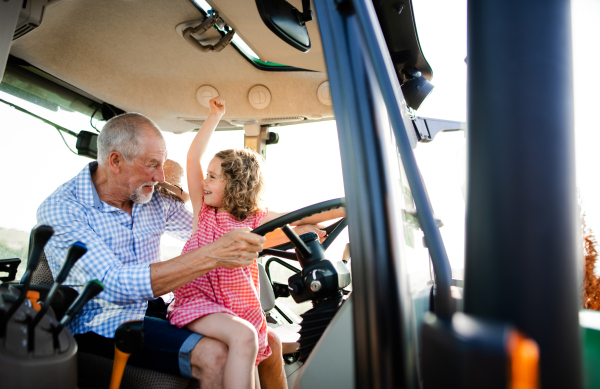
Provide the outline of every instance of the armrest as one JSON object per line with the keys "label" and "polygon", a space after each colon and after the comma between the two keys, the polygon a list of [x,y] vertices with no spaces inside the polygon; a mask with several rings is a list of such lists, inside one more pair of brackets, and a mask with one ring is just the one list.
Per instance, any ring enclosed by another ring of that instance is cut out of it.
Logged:
{"label": "armrest", "polygon": [[17,269],[21,262],[21,259],[17,258],[11,258],[9,259],[0,259],[0,272],[7,272],[9,276],[0,277],[0,281],[4,282],[8,282],[16,280]]}

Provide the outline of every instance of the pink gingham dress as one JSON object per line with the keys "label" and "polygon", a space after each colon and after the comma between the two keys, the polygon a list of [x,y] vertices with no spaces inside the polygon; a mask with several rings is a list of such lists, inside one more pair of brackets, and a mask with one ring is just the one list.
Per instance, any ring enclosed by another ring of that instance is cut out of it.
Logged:
{"label": "pink gingham dress", "polygon": [[[260,305],[258,269],[256,259],[253,264],[244,268],[231,269],[220,267],[198,278],[174,291],[175,298],[169,308],[169,321],[180,328],[199,318],[209,314],[222,312],[237,316],[251,323],[257,330],[259,346],[256,365],[266,358],[272,353],[267,340],[267,324]],[[182,250],[182,254],[213,242],[231,230],[246,227],[253,229],[259,226],[262,220],[266,217],[268,212],[264,210],[249,216],[242,222],[238,221],[230,214],[206,205],[203,201],[198,220],[198,229],[188,241]]]}

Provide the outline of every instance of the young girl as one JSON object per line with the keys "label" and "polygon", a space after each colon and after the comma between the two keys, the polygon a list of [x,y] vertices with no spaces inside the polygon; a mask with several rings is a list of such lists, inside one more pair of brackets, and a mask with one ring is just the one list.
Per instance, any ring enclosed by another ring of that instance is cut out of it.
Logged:
{"label": "young girl", "polygon": [[[220,267],[200,277],[175,291],[175,299],[170,307],[169,320],[173,324],[219,340],[227,344],[229,350],[224,372],[223,387],[228,388],[255,388],[254,367],[270,355],[271,351],[267,341],[267,325],[259,302],[259,288],[258,271],[256,260],[253,265],[243,268],[230,269]],[[185,253],[212,242],[233,229],[242,228],[253,229],[282,215],[260,207],[260,197],[264,189],[264,181],[261,169],[261,157],[253,151],[231,149],[218,152],[209,164],[204,179],[200,159],[205,151],[211,135],[225,111],[225,102],[220,96],[210,101],[210,114],[191,144],[187,159],[187,171],[189,194],[195,216],[193,234],[182,250]],[[315,224],[322,221],[344,216],[344,209],[339,209],[322,213],[302,220],[294,224]],[[269,247],[280,243],[279,238],[268,237],[264,247]]]}

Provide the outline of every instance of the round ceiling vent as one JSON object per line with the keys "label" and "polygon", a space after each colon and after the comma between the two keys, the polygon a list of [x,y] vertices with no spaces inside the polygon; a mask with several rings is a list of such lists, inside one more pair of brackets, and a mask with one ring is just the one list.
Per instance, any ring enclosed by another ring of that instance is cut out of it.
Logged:
{"label": "round ceiling vent", "polygon": [[209,107],[209,101],[219,95],[218,91],[213,87],[208,85],[204,85],[199,88],[196,94],[197,99],[200,104],[204,107]]}
{"label": "round ceiling vent", "polygon": [[269,90],[264,86],[260,85],[256,85],[249,90],[248,99],[251,106],[256,109],[264,109],[270,104],[271,100],[271,94]]}
{"label": "round ceiling vent", "polygon": [[332,105],[332,101],[331,94],[330,85],[329,81],[324,81],[326,82],[321,83],[319,87],[318,86],[317,96],[320,102],[325,105],[330,106]]}

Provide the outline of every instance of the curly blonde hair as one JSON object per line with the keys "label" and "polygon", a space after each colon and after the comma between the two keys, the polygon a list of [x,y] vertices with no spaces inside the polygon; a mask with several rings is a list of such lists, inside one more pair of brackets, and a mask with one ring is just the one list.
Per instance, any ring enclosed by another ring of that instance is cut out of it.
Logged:
{"label": "curly blonde hair", "polygon": [[215,156],[221,159],[222,176],[226,181],[223,199],[223,207],[239,221],[243,221],[250,215],[256,213],[261,209],[262,197],[265,187],[265,181],[262,172],[263,158],[251,149],[229,149],[218,152]]}

